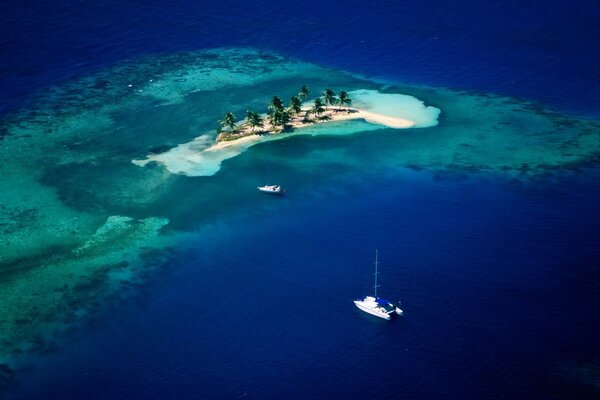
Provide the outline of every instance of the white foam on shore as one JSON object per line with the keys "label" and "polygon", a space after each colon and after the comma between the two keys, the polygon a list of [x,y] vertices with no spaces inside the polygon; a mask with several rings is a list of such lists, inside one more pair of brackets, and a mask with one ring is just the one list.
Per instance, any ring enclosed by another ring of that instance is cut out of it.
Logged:
{"label": "white foam on shore", "polygon": [[[405,129],[410,128],[428,127],[437,125],[440,110],[430,106],[425,106],[423,102],[411,96],[398,94],[386,94],[371,90],[359,90],[348,93],[353,101],[352,106],[363,110],[354,116],[350,115],[349,118],[340,118],[340,120],[297,128],[290,134],[267,135],[263,136],[255,135],[249,136],[233,141],[215,143],[210,135],[203,135],[160,154],[149,154],[145,160],[133,160],[134,165],[143,166],[151,162],[156,162],[163,165],[169,172],[191,176],[211,176],[219,171],[223,161],[236,156],[255,144],[266,141],[283,139],[290,136],[304,134],[313,135],[326,135],[330,134],[347,135],[362,131],[389,128]],[[358,121],[351,123],[341,120],[354,118],[363,119],[369,123],[369,129],[365,129],[365,124]],[[343,125],[343,129],[336,128]]]}

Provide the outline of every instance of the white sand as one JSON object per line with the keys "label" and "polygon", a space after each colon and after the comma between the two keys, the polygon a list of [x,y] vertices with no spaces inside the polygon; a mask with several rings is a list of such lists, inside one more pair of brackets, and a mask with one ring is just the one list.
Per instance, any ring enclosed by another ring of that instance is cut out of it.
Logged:
{"label": "white sand", "polygon": [[408,119],[381,114],[374,112],[356,108],[345,108],[341,111],[326,114],[330,116],[332,122],[333,121],[363,119],[370,123],[382,125],[390,128],[401,129],[410,128],[415,126],[415,122]]}
{"label": "white sand", "polygon": [[[351,97],[359,107],[344,107],[340,110],[338,106],[330,106],[321,116],[328,116],[327,120],[320,120],[309,123],[302,123],[303,113],[293,119],[290,125],[295,130],[294,134],[302,134],[303,128],[340,121],[357,120],[364,120],[370,123],[396,129],[402,129],[433,126],[438,124],[439,109],[432,107],[426,107],[423,102],[411,96],[396,94],[385,94],[370,90],[350,91]],[[144,166],[150,162],[156,162],[165,166],[169,172],[191,176],[210,176],[219,171],[222,161],[237,156],[251,146],[264,141],[285,138],[289,134],[271,133],[262,135],[254,134],[246,127],[240,127],[241,135],[247,135],[234,140],[214,142],[210,135],[203,135],[161,154],[150,154],[143,160],[131,160],[137,166]],[[275,131],[265,119],[264,131],[269,132]],[[302,110],[307,111],[310,107],[305,106]],[[348,133],[354,133],[350,129]],[[306,130],[311,132],[315,130]]]}

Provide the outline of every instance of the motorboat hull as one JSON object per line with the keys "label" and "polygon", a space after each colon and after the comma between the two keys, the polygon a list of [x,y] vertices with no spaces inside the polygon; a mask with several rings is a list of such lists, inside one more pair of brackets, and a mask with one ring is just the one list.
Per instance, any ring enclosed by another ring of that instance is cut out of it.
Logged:
{"label": "motorboat hull", "polygon": [[260,192],[270,194],[277,195],[281,195],[285,192],[281,187],[277,186],[265,186],[261,187],[257,187],[257,188]]}

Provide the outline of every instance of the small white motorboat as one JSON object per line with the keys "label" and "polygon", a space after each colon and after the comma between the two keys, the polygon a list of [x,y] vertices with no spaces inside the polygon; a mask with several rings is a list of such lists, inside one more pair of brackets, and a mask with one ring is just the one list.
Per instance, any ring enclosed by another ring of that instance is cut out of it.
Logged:
{"label": "small white motorboat", "polygon": [[281,194],[285,192],[279,185],[267,185],[263,186],[257,187],[258,190],[262,192],[273,194]]}

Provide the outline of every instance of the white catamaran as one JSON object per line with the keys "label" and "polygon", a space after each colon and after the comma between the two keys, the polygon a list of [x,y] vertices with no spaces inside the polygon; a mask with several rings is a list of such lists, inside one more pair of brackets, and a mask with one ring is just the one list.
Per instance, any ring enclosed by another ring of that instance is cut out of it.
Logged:
{"label": "white catamaran", "polygon": [[402,315],[403,311],[397,306],[385,299],[377,297],[377,288],[379,287],[377,283],[378,267],[378,250],[376,250],[375,265],[375,274],[374,296],[366,296],[360,299],[354,301],[355,305],[360,309],[368,313],[387,320],[390,320],[393,314]]}

